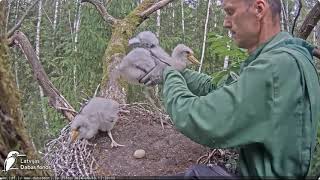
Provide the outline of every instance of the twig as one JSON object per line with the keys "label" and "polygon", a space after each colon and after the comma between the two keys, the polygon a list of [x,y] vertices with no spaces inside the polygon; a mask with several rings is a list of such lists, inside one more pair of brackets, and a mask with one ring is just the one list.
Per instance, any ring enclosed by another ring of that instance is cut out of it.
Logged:
{"label": "twig", "polygon": [[292,35],[294,35],[294,31],[296,24],[301,12],[302,7],[302,3],[301,0],[298,0],[299,3],[298,12],[294,20],[291,32]]}
{"label": "twig", "polygon": [[62,110],[71,112],[77,114],[78,114],[78,112],[72,109],[70,109],[62,107],[55,107],[59,110]]}
{"label": "twig", "polygon": [[21,18],[18,22],[13,28],[8,31],[7,36],[7,37],[11,37],[17,29],[19,29],[22,23],[28,14],[31,9],[33,9],[33,7],[41,0],[35,0],[33,4],[29,7]]}
{"label": "twig", "polygon": [[115,24],[117,21],[117,19],[112,16],[108,13],[106,9],[101,2],[94,0],[81,0],[81,3],[87,2],[95,6],[97,10],[98,10],[100,14],[103,18],[105,22],[112,24]]}

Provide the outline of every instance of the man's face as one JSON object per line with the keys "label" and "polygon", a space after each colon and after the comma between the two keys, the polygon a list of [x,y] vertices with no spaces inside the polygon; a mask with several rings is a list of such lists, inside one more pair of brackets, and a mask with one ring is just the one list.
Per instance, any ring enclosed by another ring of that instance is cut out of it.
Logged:
{"label": "man's face", "polygon": [[241,48],[250,49],[257,45],[259,37],[260,29],[260,24],[256,16],[254,5],[254,1],[251,5],[245,0],[223,0],[223,8],[226,14],[224,21],[224,27],[231,31],[232,37],[237,45]]}

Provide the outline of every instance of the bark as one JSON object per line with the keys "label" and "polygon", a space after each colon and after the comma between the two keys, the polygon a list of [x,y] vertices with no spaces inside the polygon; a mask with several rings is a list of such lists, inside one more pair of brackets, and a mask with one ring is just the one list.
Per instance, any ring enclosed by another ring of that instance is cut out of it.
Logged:
{"label": "bark", "polygon": [[[128,88],[128,83],[120,78],[119,79],[119,74],[115,71],[115,67],[120,63],[122,58],[126,54],[128,46],[127,46],[129,38],[133,36],[138,26],[154,12],[164,6],[173,1],[174,0],[164,0],[160,1],[154,0],[145,0],[128,15],[124,19],[118,20],[111,20],[105,21],[112,25],[112,34],[103,58],[103,75],[101,85],[101,89],[99,93],[102,97],[113,99],[121,103],[126,103],[126,96]],[[99,6],[98,10],[103,17],[105,17],[107,11],[103,6]],[[82,0],[82,2],[89,2],[89,0]],[[98,4],[94,4],[96,8]],[[109,15],[110,20],[111,15]]]}
{"label": "bark", "polygon": [[206,43],[208,23],[210,13],[209,9],[210,11],[211,0],[208,0],[207,9],[207,14],[205,23],[204,34],[202,48],[201,60],[200,64],[201,63],[199,68],[198,71],[199,72],[201,72],[203,64],[204,59],[205,51],[206,46],[205,45]]}
{"label": "bark", "polygon": [[[0,101],[0,161],[1,167],[4,167],[4,162],[7,156],[10,151],[15,150],[22,154],[26,155],[28,159],[40,160],[36,152],[31,143],[30,138],[27,133],[23,122],[20,104],[20,97],[14,83],[13,76],[10,70],[8,51],[6,44],[7,43],[6,36],[5,25],[6,27],[5,12],[5,5],[6,1],[2,0],[4,1],[0,1],[0,92],[1,96]],[[16,170],[11,170],[7,172],[7,176],[40,176],[49,175],[47,171],[43,171],[38,169],[30,171],[27,171],[18,169]]]}

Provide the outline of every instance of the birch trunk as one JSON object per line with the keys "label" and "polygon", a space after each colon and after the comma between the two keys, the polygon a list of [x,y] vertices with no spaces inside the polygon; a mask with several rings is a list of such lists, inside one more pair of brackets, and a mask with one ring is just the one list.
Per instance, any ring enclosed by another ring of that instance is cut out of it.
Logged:
{"label": "birch trunk", "polygon": [[[42,0],[40,0],[38,6],[38,13],[37,22],[36,33],[35,48],[36,54],[39,60],[40,54],[40,37],[41,27],[42,9]],[[38,88],[39,87],[40,96],[41,104],[42,115],[43,117],[45,128],[47,130],[49,130],[49,126],[47,117],[47,113],[46,108],[44,102],[44,93],[42,88],[39,84]]]}
{"label": "birch trunk", "polygon": [[173,30],[175,27],[175,21],[174,23],[175,16],[175,12],[173,3],[170,3],[170,5],[172,8],[172,24]]}
{"label": "birch trunk", "polygon": [[183,43],[185,40],[185,28],[184,13],[184,0],[181,0],[181,21],[182,29]]}
{"label": "birch trunk", "polygon": [[[14,54],[14,60],[15,58],[14,66],[15,78],[17,89],[20,90],[20,86],[19,81],[18,72],[19,66],[17,60],[17,54],[16,49],[13,50]],[[20,0],[19,0],[16,2],[15,15],[15,19],[14,23],[17,23],[18,19],[19,12],[19,8]]]}
{"label": "birch trunk", "polygon": [[[229,63],[229,56],[227,56],[229,55],[225,56],[223,69],[226,70],[228,69]],[[228,36],[231,37],[232,36],[230,31],[228,31]],[[227,49],[230,50],[230,46],[228,42],[227,47]]]}
{"label": "birch trunk", "polygon": [[156,21],[157,27],[156,35],[159,39],[160,35],[161,23],[161,10],[159,10],[161,9],[157,10],[157,17]]}
{"label": "birch trunk", "polygon": [[283,8],[284,10],[283,6],[284,8],[283,0],[281,0],[281,9],[282,9],[281,13],[282,11],[281,16],[281,30],[284,31],[284,22],[285,24],[284,20],[285,22],[284,13]]}
{"label": "birch trunk", "polygon": [[198,72],[201,72],[203,64],[205,52],[206,45],[205,47],[206,42],[207,30],[208,22],[210,13],[209,9],[210,11],[211,0],[208,0],[207,11],[206,19],[205,23],[204,34],[202,48],[201,58],[201,62],[200,66],[198,70]]}
{"label": "birch trunk", "polygon": [[57,26],[58,18],[59,2],[61,0],[55,0],[55,7],[54,12],[53,25],[53,29],[54,39],[52,43],[52,47],[55,48],[56,34]]}
{"label": "birch trunk", "polygon": [[[77,2],[77,12],[75,17],[74,28],[75,37],[74,42],[75,43],[74,46],[74,51],[77,52],[78,46],[77,48],[78,41],[78,37],[80,28],[81,18],[81,4],[79,0],[75,1]],[[74,93],[76,93],[77,89],[77,81],[76,77],[77,71],[76,63],[73,68],[73,79],[74,89]]]}
{"label": "birch trunk", "polygon": [[11,5],[12,1],[10,0],[8,0],[8,7],[7,11],[6,20],[5,32],[7,32],[7,29],[9,21],[10,13],[11,9]]}

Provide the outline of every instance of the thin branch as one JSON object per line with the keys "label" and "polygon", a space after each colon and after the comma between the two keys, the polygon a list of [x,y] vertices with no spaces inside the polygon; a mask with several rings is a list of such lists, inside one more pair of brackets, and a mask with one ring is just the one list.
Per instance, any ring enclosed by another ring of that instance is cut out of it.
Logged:
{"label": "thin branch", "polygon": [[146,10],[139,15],[144,19],[151,15],[151,14],[159,9],[160,9],[168,4],[173,1],[175,0],[163,0],[161,1],[160,1],[156,3]]}
{"label": "thin branch", "polygon": [[[48,77],[37,56],[30,42],[24,33],[20,32],[21,31],[16,31],[8,40],[11,45],[15,44],[19,45],[20,49],[21,49],[32,68],[34,77],[38,82],[41,87],[43,88],[45,96],[49,97],[49,104],[60,112],[65,116],[67,120],[72,121],[74,117],[75,116],[71,113],[76,111],[74,109],[67,101],[55,87],[51,82]],[[69,110],[64,110],[67,109]]]}
{"label": "thin branch", "polygon": [[18,22],[13,28],[8,31],[7,36],[7,37],[11,37],[17,29],[19,29],[22,23],[28,14],[31,9],[33,9],[33,7],[41,0],[35,0],[33,4],[29,7],[21,18]]}
{"label": "thin branch", "polygon": [[107,10],[110,5],[112,1],[113,0],[106,0],[106,8]]}
{"label": "thin branch", "polygon": [[297,14],[294,20],[291,32],[292,35],[294,35],[294,31],[296,24],[301,12],[302,7],[302,3],[301,0],[297,1],[299,2],[299,5]]}
{"label": "thin branch", "polygon": [[47,10],[43,10],[43,11],[46,16],[52,27],[53,29],[53,24],[51,20],[46,11]]}
{"label": "thin branch", "polygon": [[97,10],[98,10],[100,14],[103,18],[105,22],[112,24],[116,23],[117,19],[112,16],[108,13],[106,9],[103,5],[104,4],[100,2],[95,0],[81,0],[81,3],[87,2],[95,6]]}

